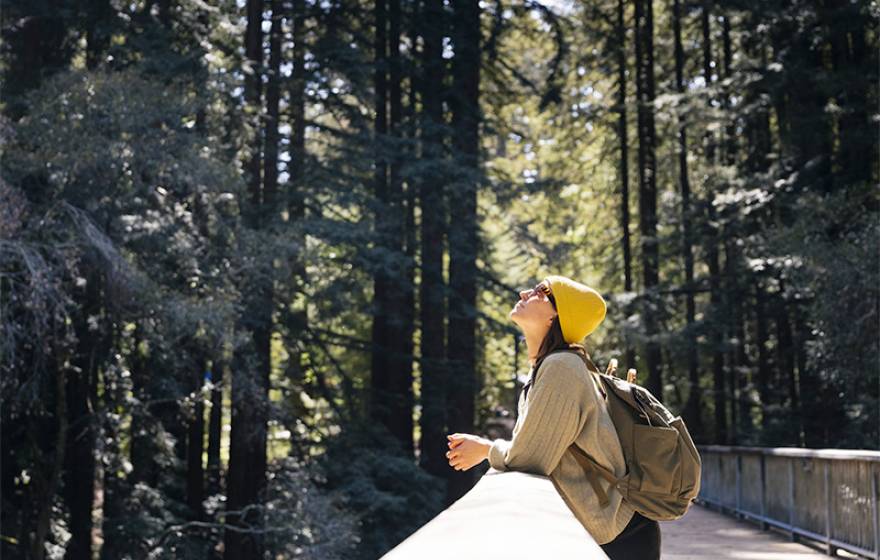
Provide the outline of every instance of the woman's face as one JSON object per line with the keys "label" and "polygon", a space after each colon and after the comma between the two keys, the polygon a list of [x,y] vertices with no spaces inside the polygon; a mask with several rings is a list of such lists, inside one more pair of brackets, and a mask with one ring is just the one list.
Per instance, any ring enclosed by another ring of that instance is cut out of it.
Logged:
{"label": "woman's face", "polygon": [[557,312],[549,298],[540,288],[545,287],[549,289],[548,284],[544,281],[529,290],[524,290],[519,292],[520,299],[509,313],[509,318],[524,330],[538,333],[542,330],[549,330],[550,325]]}

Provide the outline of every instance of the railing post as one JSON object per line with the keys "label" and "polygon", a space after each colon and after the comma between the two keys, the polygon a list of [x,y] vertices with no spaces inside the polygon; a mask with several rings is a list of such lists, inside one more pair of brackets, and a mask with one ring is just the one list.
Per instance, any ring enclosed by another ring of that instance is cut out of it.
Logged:
{"label": "railing post", "polygon": [[832,504],[831,475],[831,460],[824,460],[824,467],[825,492],[826,510],[826,544],[827,554],[831,556],[836,556],[836,547],[831,544],[833,523],[832,515],[833,511]]}
{"label": "railing post", "polygon": [[717,453],[717,465],[718,463],[717,471],[717,475],[719,483],[717,492],[717,496],[719,507],[719,512],[724,513],[725,509],[725,493],[724,462],[724,453]]}
{"label": "railing post", "polygon": [[761,530],[769,530],[769,525],[766,521],[767,515],[766,492],[766,455],[762,452],[760,456],[761,501]]}
{"label": "railing post", "polygon": [[737,517],[743,517],[742,512],[742,502],[741,498],[742,492],[742,454],[737,451],[736,458],[736,501],[735,499],[736,507],[736,513]]}
{"label": "railing post", "polygon": [[794,466],[795,458],[789,456],[788,460],[789,466],[789,527],[791,534],[791,540],[797,543],[798,536],[795,530],[795,524],[794,520],[795,510],[795,470]]}
{"label": "railing post", "polygon": [[876,463],[874,464],[869,464],[871,477],[871,495],[873,515],[874,543],[874,552],[875,560],[880,560],[880,511],[878,511],[878,493],[877,472]]}

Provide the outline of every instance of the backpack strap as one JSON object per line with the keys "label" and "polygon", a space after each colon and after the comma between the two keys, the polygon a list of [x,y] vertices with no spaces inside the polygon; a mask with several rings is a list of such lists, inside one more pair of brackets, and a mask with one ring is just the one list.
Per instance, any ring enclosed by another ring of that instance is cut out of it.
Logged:
{"label": "backpack strap", "polygon": [[605,508],[610,502],[606,492],[602,487],[599,481],[600,477],[611,483],[614,488],[620,481],[613,473],[598,463],[591,457],[573,443],[570,447],[576,459],[584,470],[588,481],[598,497],[600,507]]}

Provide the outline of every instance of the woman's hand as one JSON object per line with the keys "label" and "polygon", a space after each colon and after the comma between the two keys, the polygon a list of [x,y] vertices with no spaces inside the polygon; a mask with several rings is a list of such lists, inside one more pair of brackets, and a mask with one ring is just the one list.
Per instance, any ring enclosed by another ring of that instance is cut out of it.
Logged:
{"label": "woman's hand", "polygon": [[467,470],[487,459],[491,442],[487,439],[471,434],[466,434],[456,433],[447,436],[448,440],[449,451],[446,454],[450,465],[457,470]]}

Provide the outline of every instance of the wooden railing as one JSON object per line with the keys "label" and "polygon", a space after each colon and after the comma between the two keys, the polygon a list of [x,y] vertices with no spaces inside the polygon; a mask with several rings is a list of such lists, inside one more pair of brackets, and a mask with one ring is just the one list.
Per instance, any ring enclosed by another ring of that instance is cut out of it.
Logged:
{"label": "wooden railing", "polygon": [[698,501],[738,516],[759,522],[766,530],[770,525],[788,532],[793,540],[804,538],[819,542],[831,556],[838,550],[845,550],[880,560],[880,512],[878,508],[878,486],[880,482],[880,452],[856,450],[703,446],[699,448],[702,458],[702,482]]}
{"label": "wooden railing", "polygon": [[570,511],[548,477],[513,471],[501,472],[490,468],[469,492],[383,556],[381,560],[480,560],[485,559],[532,560],[549,558],[563,560],[609,560],[601,548]]}

